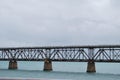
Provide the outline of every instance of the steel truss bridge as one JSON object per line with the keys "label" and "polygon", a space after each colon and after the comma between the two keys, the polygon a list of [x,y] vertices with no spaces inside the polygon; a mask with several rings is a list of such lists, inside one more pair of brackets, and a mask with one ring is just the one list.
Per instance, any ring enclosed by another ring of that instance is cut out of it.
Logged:
{"label": "steel truss bridge", "polygon": [[[95,45],[97,46],[93,45],[95,46],[56,46],[40,47],[22,47],[6,48],[0,48],[0,61],[10,61],[9,66],[10,69],[10,65],[12,69],[16,68],[12,65],[17,61],[43,61],[45,62],[44,66],[44,70],[47,65],[46,71],[49,66],[51,67],[50,71],[51,69],[52,71],[52,67],[51,62],[53,61],[66,62],[64,61],[69,62],[88,62],[88,68],[90,68],[92,69],[94,66],[95,68],[94,62],[120,62],[120,45]],[[90,71],[90,70],[87,72],[93,72],[91,71],[95,72],[95,70],[93,71],[94,70]],[[93,67],[89,66],[91,65],[94,65]],[[17,63],[16,66],[17,68]]]}

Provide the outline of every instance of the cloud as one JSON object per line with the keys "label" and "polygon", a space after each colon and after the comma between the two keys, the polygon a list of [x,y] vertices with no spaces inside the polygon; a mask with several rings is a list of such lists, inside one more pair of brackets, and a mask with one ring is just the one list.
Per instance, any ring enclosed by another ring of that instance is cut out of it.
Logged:
{"label": "cloud", "polygon": [[118,0],[73,0],[23,0],[1,0],[0,3],[0,35],[1,39],[0,42],[0,46],[31,46],[52,45],[76,45],[103,44],[119,44],[120,42],[120,37],[119,39],[120,33],[120,23],[119,25],[120,19],[120,12],[119,10],[120,6],[115,4],[120,3]]}

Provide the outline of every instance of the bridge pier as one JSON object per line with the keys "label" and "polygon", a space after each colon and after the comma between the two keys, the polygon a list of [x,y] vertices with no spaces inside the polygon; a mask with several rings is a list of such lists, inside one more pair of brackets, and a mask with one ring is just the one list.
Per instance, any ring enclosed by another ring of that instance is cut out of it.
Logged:
{"label": "bridge pier", "polygon": [[7,69],[17,69],[17,61],[15,60],[10,60],[9,63],[9,68]]}
{"label": "bridge pier", "polygon": [[96,72],[95,63],[94,61],[89,61],[87,65],[87,72],[91,73]]}
{"label": "bridge pier", "polygon": [[52,61],[49,59],[45,59],[44,64],[44,71],[52,71]]}

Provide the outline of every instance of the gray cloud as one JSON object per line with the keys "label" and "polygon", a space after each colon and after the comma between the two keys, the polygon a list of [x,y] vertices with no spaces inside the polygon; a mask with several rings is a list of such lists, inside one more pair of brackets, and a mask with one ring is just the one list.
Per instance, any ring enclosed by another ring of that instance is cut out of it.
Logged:
{"label": "gray cloud", "polygon": [[6,46],[28,46],[57,45],[80,45],[101,44],[119,44],[120,42],[120,37],[119,39],[120,33],[120,23],[119,25],[120,19],[120,6],[118,5],[120,1],[116,0],[1,0],[0,3],[0,37],[1,37],[0,41],[0,45],[1,47]]}

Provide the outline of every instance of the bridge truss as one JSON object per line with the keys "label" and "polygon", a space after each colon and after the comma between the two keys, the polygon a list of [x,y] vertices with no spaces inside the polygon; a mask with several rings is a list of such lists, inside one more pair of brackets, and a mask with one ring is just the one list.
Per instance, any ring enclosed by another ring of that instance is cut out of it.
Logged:
{"label": "bridge truss", "polygon": [[52,61],[62,61],[79,62],[87,62],[93,60],[91,61],[98,62],[120,62],[120,47],[119,45],[116,45],[112,46],[65,46],[59,47],[61,46],[51,47],[29,47],[13,48],[0,48],[0,60],[2,61],[6,61],[4,60],[8,61],[12,60],[21,61],[45,61],[43,60],[48,59]]}

